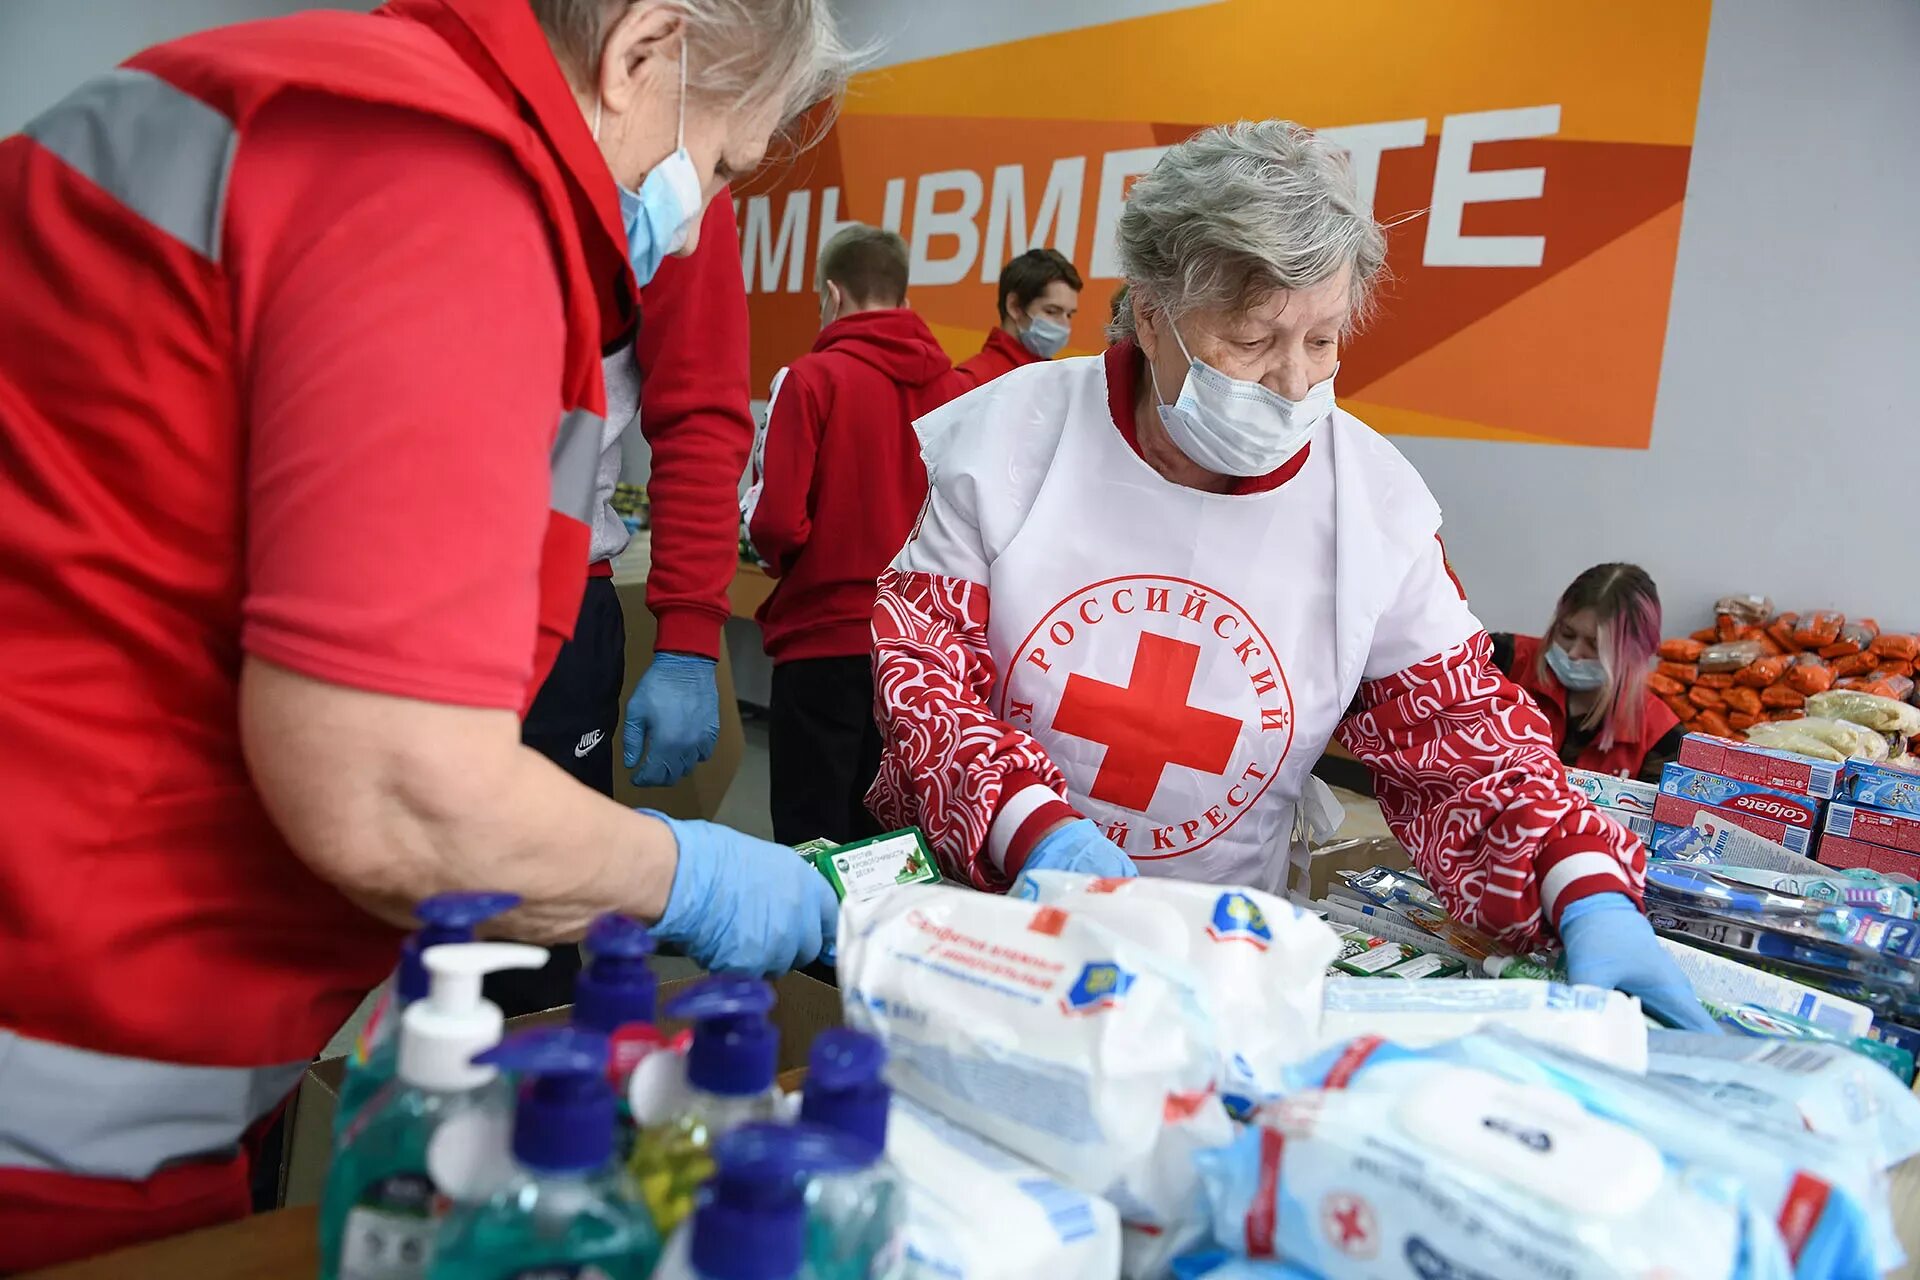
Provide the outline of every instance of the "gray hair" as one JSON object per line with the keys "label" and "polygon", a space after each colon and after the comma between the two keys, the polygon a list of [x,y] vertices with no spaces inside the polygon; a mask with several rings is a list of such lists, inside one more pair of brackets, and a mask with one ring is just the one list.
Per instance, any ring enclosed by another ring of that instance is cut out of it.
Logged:
{"label": "gray hair", "polygon": [[[534,14],[548,37],[570,82],[581,88],[591,81],[608,31],[626,10],[636,4],[668,4],[686,16],[689,53],[688,84],[690,92],[751,106],[776,104],[782,125],[790,122],[817,103],[838,99],[860,55],[845,45],[826,0],[528,0]],[[827,120],[816,126],[823,133]]]}
{"label": "gray hair", "polygon": [[[1168,149],[1153,170],[1134,184],[1119,219],[1116,239],[1128,293],[1147,311],[1180,313],[1202,307],[1242,308],[1273,293],[1313,287],[1351,267],[1350,329],[1372,314],[1375,287],[1384,269],[1386,245],[1383,229],[1359,202],[1345,153],[1294,122],[1272,120],[1211,127]],[[1123,307],[1108,330],[1115,340],[1135,335],[1133,307]]]}

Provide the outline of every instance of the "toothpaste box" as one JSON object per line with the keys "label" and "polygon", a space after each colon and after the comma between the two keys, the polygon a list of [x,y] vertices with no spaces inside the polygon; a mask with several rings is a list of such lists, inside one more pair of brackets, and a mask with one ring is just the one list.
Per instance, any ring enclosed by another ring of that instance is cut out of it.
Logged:
{"label": "toothpaste box", "polygon": [[1824,865],[1838,869],[1865,869],[1878,872],[1920,877],[1920,855],[1887,848],[1861,840],[1844,837],[1829,831],[1821,837],[1817,860]]}
{"label": "toothpaste box", "polygon": [[1920,772],[1855,759],[1846,765],[1843,785],[1845,797],[1854,803],[1872,808],[1920,816]]}
{"label": "toothpaste box", "polygon": [[1768,794],[1735,797],[1742,807],[1715,805],[1693,798],[1663,793],[1655,805],[1656,844],[1663,833],[1662,828],[1691,827],[1696,814],[1703,812],[1781,845],[1796,854],[1806,854],[1812,845],[1817,814],[1809,802],[1799,801],[1806,809],[1794,809],[1795,798]]}
{"label": "toothpaste box", "polygon": [[1814,799],[1830,799],[1841,793],[1841,765],[1787,752],[1695,733],[1683,739],[1677,763],[1692,769]]}
{"label": "toothpaste box", "polygon": [[1653,801],[1649,801],[1649,808],[1644,811],[1632,810],[1605,805],[1596,805],[1603,814],[1617,823],[1644,843],[1651,844],[1654,838],[1655,823],[1652,811]]}
{"label": "toothpaste box", "polygon": [[1832,835],[1920,855],[1920,817],[1866,808],[1850,803],[1836,802],[1829,806],[1825,830]]}
{"label": "toothpaste box", "polygon": [[914,883],[937,884],[942,882],[932,855],[917,828],[909,828],[879,836],[804,853],[832,885],[841,901],[863,901],[896,886]]}
{"label": "toothpaste box", "polygon": [[1660,789],[1655,784],[1577,769],[1570,768],[1566,770],[1568,781],[1598,806],[1606,809],[1621,810],[1650,817]]}
{"label": "toothpaste box", "polygon": [[[1736,812],[1749,812],[1789,826],[1804,827],[1810,831],[1819,828],[1821,803],[1801,795],[1676,764],[1670,764],[1663,770],[1661,788],[1662,797],[1674,797]],[[1661,815],[1660,820],[1671,821]]]}

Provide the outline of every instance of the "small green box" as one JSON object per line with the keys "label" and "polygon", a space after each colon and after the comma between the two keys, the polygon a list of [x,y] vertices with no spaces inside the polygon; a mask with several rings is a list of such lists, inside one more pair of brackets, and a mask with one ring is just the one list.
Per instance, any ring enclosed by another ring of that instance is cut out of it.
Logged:
{"label": "small green box", "polygon": [[[842,900],[862,901],[896,886],[915,883],[936,884],[942,882],[933,857],[918,828],[909,828],[842,845],[813,849],[809,856]],[[802,850],[825,842],[814,841]]]}
{"label": "small green box", "polygon": [[793,846],[796,852],[818,869],[819,863],[819,855],[832,850],[835,846],[833,842],[824,838],[816,838]]}

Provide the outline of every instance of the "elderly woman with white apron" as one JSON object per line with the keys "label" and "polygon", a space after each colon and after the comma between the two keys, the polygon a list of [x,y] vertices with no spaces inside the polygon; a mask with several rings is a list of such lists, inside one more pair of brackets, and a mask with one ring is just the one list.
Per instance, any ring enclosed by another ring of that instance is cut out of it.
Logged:
{"label": "elderly woman with white apron", "polygon": [[1490,643],[1444,559],[1439,506],[1406,459],[1334,400],[1341,344],[1368,309],[1385,257],[1384,233],[1357,199],[1343,155],[1298,125],[1275,121],[1212,128],[1173,148],[1133,189],[1117,230],[1128,295],[1106,354],[1020,368],[918,422],[931,488],[922,520],[882,581],[874,620],[877,699],[887,754],[869,801],[883,822],[921,826],[950,874],[985,890],[1005,890],[1026,866],[1276,887],[1319,802],[1310,768],[1335,737],[1370,768],[1388,822],[1456,916],[1518,947],[1561,938],[1574,979],[1625,989],[1669,1021],[1707,1026],[1706,1016],[1639,911],[1646,850],[1569,786],[1536,705],[1490,664]]}

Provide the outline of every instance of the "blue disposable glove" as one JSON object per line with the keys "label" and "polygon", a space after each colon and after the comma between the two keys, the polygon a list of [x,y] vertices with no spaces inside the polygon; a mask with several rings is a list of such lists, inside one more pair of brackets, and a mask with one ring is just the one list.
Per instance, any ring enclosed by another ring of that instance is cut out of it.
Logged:
{"label": "blue disposable glove", "polygon": [[829,882],[810,864],[788,847],[767,842],[711,822],[674,820],[656,812],[642,810],[666,824],[678,843],[678,863],[665,911],[654,930],[656,936],[681,946],[694,960],[710,971],[729,970],[776,975],[813,961],[837,932],[839,902]]}
{"label": "blue disposable glove", "polygon": [[712,755],[719,733],[719,709],[714,659],[677,653],[656,653],[652,662],[639,679],[626,708],[623,735],[623,760],[636,787],[670,786]]}
{"label": "blue disposable glove", "polygon": [[1137,871],[1130,857],[1106,838],[1095,822],[1082,818],[1062,825],[1042,837],[1031,850],[1025,863],[1025,869],[1078,872],[1105,878],[1127,878],[1137,876]]}
{"label": "blue disposable glove", "polygon": [[1583,898],[1567,906],[1560,918],[1559,931],[1565,950],[1568,975],[1573,982],[1617,990],[1638,997],[1646,1011],[1664,1023],[1681,1029],[1714,1032],[1719,1028],[1697,999],[1686,976],[1661,944],[1641,910],[1623,893],[1602,893]]}

